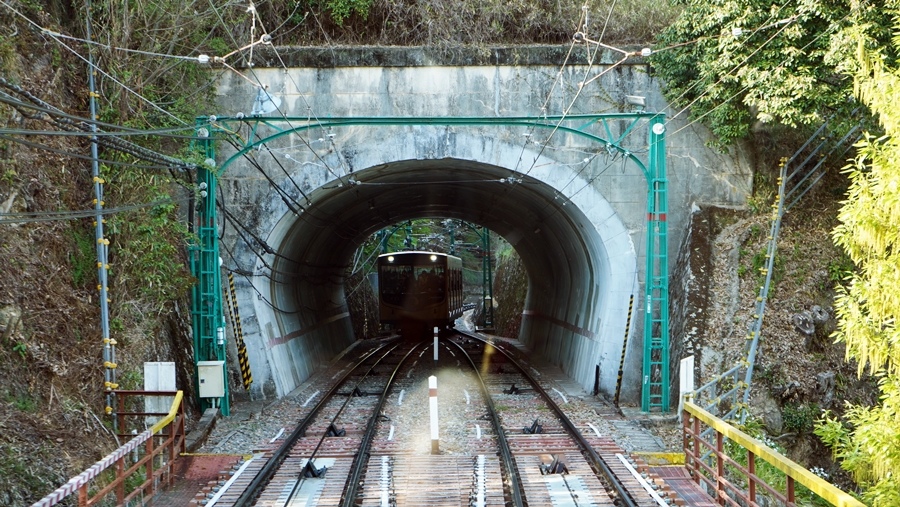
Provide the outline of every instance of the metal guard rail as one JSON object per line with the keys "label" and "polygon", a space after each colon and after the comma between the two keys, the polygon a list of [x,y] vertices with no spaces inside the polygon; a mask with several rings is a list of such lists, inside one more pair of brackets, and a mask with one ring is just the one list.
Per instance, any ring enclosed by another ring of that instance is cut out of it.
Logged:
{"label": "metal guard rail", "polygon": [[[152,499],[158,480],[162,477],[164,483],[169,484],[175,479],[172,470],[173,463],[184,450],[185,434],[183,404],[183,391],[115,391],[117,397],[138,396],[175,396],[168,414],[143,413],[135,412],[128,415],[135,416],[163,416],[156,423],[80,474],[70,479],[67,483],[32,505],[32,507],[48,507],[58,504],[70,495],[77,493],[79,507],[86,507],[99,504],[114,491],[116,495],[116,505],[129,505],[136,497],[141,496],[140,505]],[[116,467],[116,478],[91,496],[88,491],[89,483],[110,467]],[[144,480],[131,491],[126,494],[125,487],[126,480],[141,471],[145,471]],[[130,466],[126,468],[125,460],[131,453],[139,452],[141,444],[145,444],[145,453]],[[154,467],[157,456],[162,461],[158,469]],[[162,437],[160,443],[154,441]]]}
{"label": "metal guard rail", "polygon": [[[738,420],[746,407],[740,398],[746,386],[742,378],[744,371],[744,364],[739,364],[724,372],[688,395],[690,400],[715,416],[727,421]],[[702,436],[707,437],[711,432],[713,428],[707,428]]]}
{"label": "metal guard rail", "polygon": [[[761,505],[757,501],[757,492],[762,490],[764,495],[772,497],[789,506],[795,505],[795,483],[799,483],[821,498],[838,507],[865,507],[858,500],[752,437],[713,415],[687,399],[684,403],[683,419],[685,464],[694,481],[698,484],[705,484],[713,493],[720,505],[745,506]],[[756,458],[760,458],[785,474],[787,493],[782,493],[765,483],[756,473]],[[724,450],[725,437],[747,450],[747,467],[742,465],[727,455]],[[747,483],[747,492],[742,486],[732,483],[726,476],[726,467],[732,472],[740,472]],[[715,440],[711,442],[704,439],[701,422],[715,432]],[[702,456],[708,453],[714,457],[709,466]]]}

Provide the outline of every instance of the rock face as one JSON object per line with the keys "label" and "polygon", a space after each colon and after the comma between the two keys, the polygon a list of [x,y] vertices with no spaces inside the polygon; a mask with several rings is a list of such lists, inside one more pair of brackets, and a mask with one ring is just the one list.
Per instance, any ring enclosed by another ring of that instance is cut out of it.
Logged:
{"label": "rock face", "polygon": [[21,333],[22,325],[21,321],[22,313],[21,309],[13,305],[0,307],[0,339],[5,342],[16,340]]}
{"label": "rock face", "polygon": [[756,417],[760,419],[769,434],[774,435],[780,435],[783,431],[783,419],[780,406],[777,400],[766,391],[759,391],[754,397],[754,402],[751,408],[751,413]]}
{"label": "rock face", "polygon": [[518,255],[513,250],[510,255],[501,257],[497,263],[495,272],[493,289],[494,299],[498,304],[494,311],[494,324],[495,330],[498,335],[515,338],[519,336],[523,308],[528,285],[527,275]]}
{"label": "rock face", "polygon": [[822,406],[826,406],[830,405],[834,398],[836,373],[832,371],[826,371],[828,372],[823,372],[816,375],[816,380],[817,390],[816,394],[820,397]]}
{"label": "rock face", "polygon": [[791,317],[795,330],[805,335],[809,336],[815,334],[815,325],[812,316],[808,311],[795,314]]}

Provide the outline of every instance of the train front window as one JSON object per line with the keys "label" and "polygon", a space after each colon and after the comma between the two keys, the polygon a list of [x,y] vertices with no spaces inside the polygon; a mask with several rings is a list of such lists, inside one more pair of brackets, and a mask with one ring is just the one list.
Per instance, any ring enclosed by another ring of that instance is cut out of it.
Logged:
{"label": "train front window", "polygon": [[434,265],[381,265],[380,270],[380,290],[382,298],[386,303],[396,305],[403,304],[408,307],[420,307],[430,304],[438,303],[444,300],[446,283],[446,271],[444,266]]}

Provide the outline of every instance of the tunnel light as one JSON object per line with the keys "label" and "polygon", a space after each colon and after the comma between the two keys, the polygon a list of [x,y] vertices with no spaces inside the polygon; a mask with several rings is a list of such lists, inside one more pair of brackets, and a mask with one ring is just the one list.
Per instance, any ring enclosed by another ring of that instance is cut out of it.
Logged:
{"label": "tunnel light", "polygon": [[395,259],[394,256],[388,256],[387,260],[389,261],[387,262],[394,262]]}
{"label": "tunnel light", "polygon": [[437,256],[435,255],[431,255],[430,258],[431,261],[433,262],[437,260]]}

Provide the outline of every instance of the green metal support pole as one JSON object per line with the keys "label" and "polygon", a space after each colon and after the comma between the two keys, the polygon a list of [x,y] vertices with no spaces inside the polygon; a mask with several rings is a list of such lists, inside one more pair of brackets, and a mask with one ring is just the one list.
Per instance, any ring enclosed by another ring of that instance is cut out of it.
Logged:
{"label": "green metal support pole", "polygon": [[456,231],[455,222],[451,220],[449,223],[449,255],[456,255],[455,233]]}
{"label": "green metal support pole", "polygon": [[412,250],[415,246],[413,242],[412,224],[411,221],[407,221],[405,230],[406,234],[404,241],[405,248]]}
{"label": "green metal support pole", "polygon": [[[230,410],[225,339],[225,325],[222,296],[216,203],[215,199],[217,176],[214,165],[214,150],[211,140],[200,141],[207,157],[207,163],[198,167],[197,182],[200,193],[200,200],[198,204],[197,244],[190,249],[190,259],[192,272],[197,281],[193,289],[192,306],[192,314],[194,342],[195,376],[198,396],[203,410],[214,406],[218,407],[224,416],[230,415]],[[222,379],[224,386],[224,396],[220,398],[199,398],[199,364],[206,361],[222,361]]]}
{"label": "green metal support pole", "polygon": [[484,328],[493,328],[493,308],[491,250],[490,230],[483,226],[481,233],[483,253],[482,261],[483,267],[483,293],[484,315]]}
{"label": "green metal support pole", "polygon": [[642,411],[647,412],[657,408],[664,412],[669,412],[669,345],[668,290],[667,211],[667,183],[665,161],[665,129],[664,116],[660,115],[650,119],[649,147],[648,204],[646,240],[645,303],[642,390]]}

